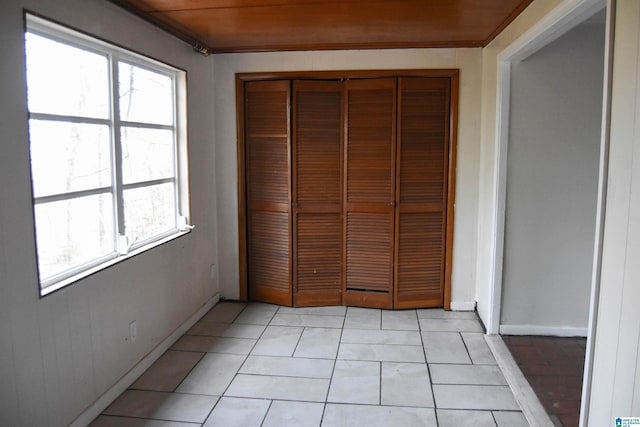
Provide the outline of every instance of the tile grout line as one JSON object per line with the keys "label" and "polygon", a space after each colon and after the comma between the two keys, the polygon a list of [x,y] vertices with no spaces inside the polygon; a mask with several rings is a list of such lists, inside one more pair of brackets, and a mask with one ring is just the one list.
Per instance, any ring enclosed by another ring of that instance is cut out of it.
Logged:
{"label": "tile grout line", "polygon": [[382,378],[383,372],[382,373],[383,366],[383,362],[379,360],[379,383],[378,402],[378,406],[382,406],[382,389],[383,383],[382,385],[383,376]]}
{"label": "tile grout line", "polygon": [[[228,387],[229,386],[227,386],[216,402],[209,412],[209,413],[205,419],[205,421],[200,425],[202,426],[207,423],[207,422],[222,399],[224,395],[224,393]],[[245,311],[248,306],[246,303],[242,310],[236,315],[231,323],[229,324],[233,324],[233,321],[234,321],[239,317],[241,313]],[[246,361],[248,354],[242,364],[238,369],[238,371],[239,371]],[[230,385],[236,377],[237,375],[237,371],[236,373],[229,384]],[[200,362],[204,356],[203,354],[203,356],[200,360],[192,369],[193,370]],[[261,336],[264,331],[263,329],[263,332],[259,335]],[[186,375],[183,380],[186,379]],[[259,340],[256,340],[256,344],[257,342]],[[266,326],[265,329],[266,331]]]}
{"label": "tile grout line", "polygon": [[418,319],[419,334],[422,346],[424,358],[425,358],[425,365],[426,365],[429,378],[429,387],[431,391],[431,395],[433,399],[433,409],[434,415],[436,422],[436,426],[439,426],[437,407],[433,385],[433,382],[430,365],[426,354],[426,350],[423,333],[421,324]]}
{"label": "tile grout line", "polygon": [[329,385],[327,391],[320,421],[320,427],[321,427],[324,420],[325,415],[328,403],[328,398],[333,380],[338,359],[338,355],[340,350],[340,346],[342,345],[342,338],[344,330],[344,323],[346,322],[346,318],[348,311],[348,307],[345,313],[345,319],[343,322],[343,328],[340,329],[340,335],[338,341],[338,346],[336,350],[331,376],[329,380]]}
{"label": "tile grout line", "polygon": [[[175,423],[180,423],[191,424],[195,426],[199,425],[203,425],[204,423],[195,422],[191,421],[176,420],[157,418],[147,418],[138,416],[126,415],[117,415],[100,413],[99,417],[120,418],[135,420],[155,421]],[[206,423],[206,417],[205,420]]]}
{"label": "tile grout line", "polygon": [[260,424],[261,427],[263,426],[269,413],[269,411],[270,411],[274,401],[274,399],[271,399],[268,407],[264,414]]}
{"label": "tile grout line", "polygon": [[289,357],[294,358],[294,356],[302,338],[305,332],[308,327],[306,326],[302,326],[302,330],[299,337],[298,338],[291,354]]}
{"label": "tile grout line", "polygon": [[458,333],[460,337],[463,344],[471,365],[475,365],[467,344],[461,331],[458,331]]}
{"label": "tile grout line", "polygon": [[[231,385],[237,377],[240,371],[246,362],[251,353],[254,349],[258,342],[262,337],[266,331],[269,325],[267,325],[262,332],[252,347],[246,355],[244,355],[244,359],[241,365],[239,366],[232,379],[221,394],[219,399],[214,408],[215,410],[215,407],[223,397],[226,397],[225,394]],[[244,308],[240,311],[236,317],[234,317],[234,321],[239,317],[242,312],[250,305],[247,303]],[[272,316],[270,320],[274,317]]]}

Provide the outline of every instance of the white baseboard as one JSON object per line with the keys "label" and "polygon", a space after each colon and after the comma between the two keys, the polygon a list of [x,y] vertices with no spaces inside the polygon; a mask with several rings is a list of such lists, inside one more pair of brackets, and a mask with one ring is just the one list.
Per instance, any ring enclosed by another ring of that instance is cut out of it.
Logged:
{"label": "white baseboard", "polygon": [[476,302],[474,301],[451,301],[450,306],[451,310],[454,311],[475,311],[476,306]]}
{"label": "white baseboard", "polygon": [[159,344],[124,376],[92,404],[69,425],[72,427],[84,427],[91,423],[98,416],[121,394],[132,384],[188,330],[212,308],[220,299],[220,295],[216,294],[186,321]]}
{"label": "white baseboard", "polygon": [[501,337],[497,335],[485,335],[485,339],[508,384],[526,419],[531,427],[553,427],[554,425],[535,393],[517,365],[510,352],[504,343]]}
{"label": "white baseboard", "polygon": [[547,336],[570,337],[587,337],[588,328],[583,328],[560,326],[521,325],[500,325],[499,332],[502,335],[538,335]]}

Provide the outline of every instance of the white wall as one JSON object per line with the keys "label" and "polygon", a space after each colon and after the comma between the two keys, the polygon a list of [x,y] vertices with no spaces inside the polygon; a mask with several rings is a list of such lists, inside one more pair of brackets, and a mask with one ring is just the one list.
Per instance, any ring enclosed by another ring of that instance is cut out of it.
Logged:
{"label": "white wall", "polygon": [[640,210],[640,96],[640,3],[636,0],[616,0],[611,99],[611,127],[609,135],[609,155],[603,243],[599,301],[595,329],[595,345],[588,425],[594,427],[614,424],[613,417],[640,416]]}
{"label": "white wall", "polygon": [[498,233],[498,177],[497,137],[498,85],[499,55],[516,40],[533,27],[548,14],[564,2],[560,0],[535,0],[482,51],[482,75],[481,138],[479,164],[477,244],[476,269],[476,295],[479,315],[486,325],[492,325],[494,321],[490,317],[493,299],[492,285],[495,273],[494,268],[495,239]]}
{"label": "white wall", "polygon": [[[3,0],[0,4],[0,94],[0,127],[1,131],[0,184],[0,426],[60,426],[69,424],[157,345],[201,307],[217,292],[217,284],[209,276],[209,264],[216,262],[215,191],[213,128],[213,60],[194,53],[188,46],[103,0]],[[37,281],[29,168],[24,64],[23,7],[58,21],[188,70],[188,98],[192,220],[198,227],[190,234],[100,272],[65,289],[40,299]],[[138,331],[137,343],[127,343],[128,323],[137,319]]]}
{"label": "white wall", "polygon": [[477,211],[477,193],[480,117],[481,49],[408,49],[403,50],[376,50],[234,54],[217,55],[215,63],[217,161],[216,166],[217,178],[220,273],[220,285],[222,296],[229,298],[239,298],[237,167],[237,150],[235,83],[235,73],[266,71],[376,69],[405,69],[460,68],[460,97],[458,147],[453,265],[452,280],[452,309],[473,309],[475,304],[475,262]]}
{"label": "white wall", "polygon": [[596,212],[604,63],[604,19],[581,24],[523,61],[512,65],[505,233],[501,333],[536,334],[586,335],[589,309]]}

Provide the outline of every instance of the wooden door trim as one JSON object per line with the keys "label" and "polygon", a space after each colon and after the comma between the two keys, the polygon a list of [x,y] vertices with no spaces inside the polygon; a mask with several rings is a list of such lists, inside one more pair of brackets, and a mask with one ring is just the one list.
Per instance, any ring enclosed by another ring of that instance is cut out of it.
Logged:
{"label": "wooden door trim", "polygon": [[248,301],[248,264],[247,219],[246,188],[245,130],[245,91],[243,79],[236,76],[235,82],[236,102],[236,120],[237,140],[236,146],[237,150],[237,171],[238,221],[239,266],[239,301]]}
{"label": "wooden door trim", "polygon": [[316,80],[324,80],[371,79],[387,77],[451,77],[459,74],[459,69],[403,69],[371,70],[348,70],[326,71],[316,71],[310,70],[304,71],[266,72],[236,73],[236,80],[244,81],[259,80],[305,79]]}
{"label": "wooden door trim", "polygon": [[447,186],[447,218],[445,252],[445,275],[444,298],[444,310],[451,310],[451,284],[453,253],[454,221],[456,178],[457,144],[458,113],[459,103],[459,71],[456,71],[450,75],[450,87],[449,106],[450,118],[449,123],[449,162]]}
{"label": "wooden door trim", "polygon": [[444,305],[445,310],[450,310],[451,300],[451,283],[453,252],[456,169],[459,97],[459,69],[399,69],[397,70],[356,70],[334,71],[303,71],[240,73],[236,74],[236,95],[237,165],[238,169],[237,182],[238,207],[239,273],[239,299],[246,302],[248,295],[247,256],[246,199],[245,190],[246,186],[244,118],[245,96],[244,85],[246,81],[281,79],[360,79],[384,77],[449,77],[451,82],[450,101],[450,110],[449,161],[447,191],[447,219],[445,252]]}

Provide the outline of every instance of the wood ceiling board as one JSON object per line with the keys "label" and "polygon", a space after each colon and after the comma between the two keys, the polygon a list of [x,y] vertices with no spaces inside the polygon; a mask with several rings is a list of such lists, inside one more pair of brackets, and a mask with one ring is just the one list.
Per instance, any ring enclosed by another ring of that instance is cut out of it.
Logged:
{"label": "wood ceiling board", "polygon": [[483,47],[523,10],[533,0],[375,0],[371,1],[359,0],[324,1],[316,0],[117,0],[136,9],[150,20],[178,31],[200,41],[214,52],[236,52],[302,50],[425,47]]}

